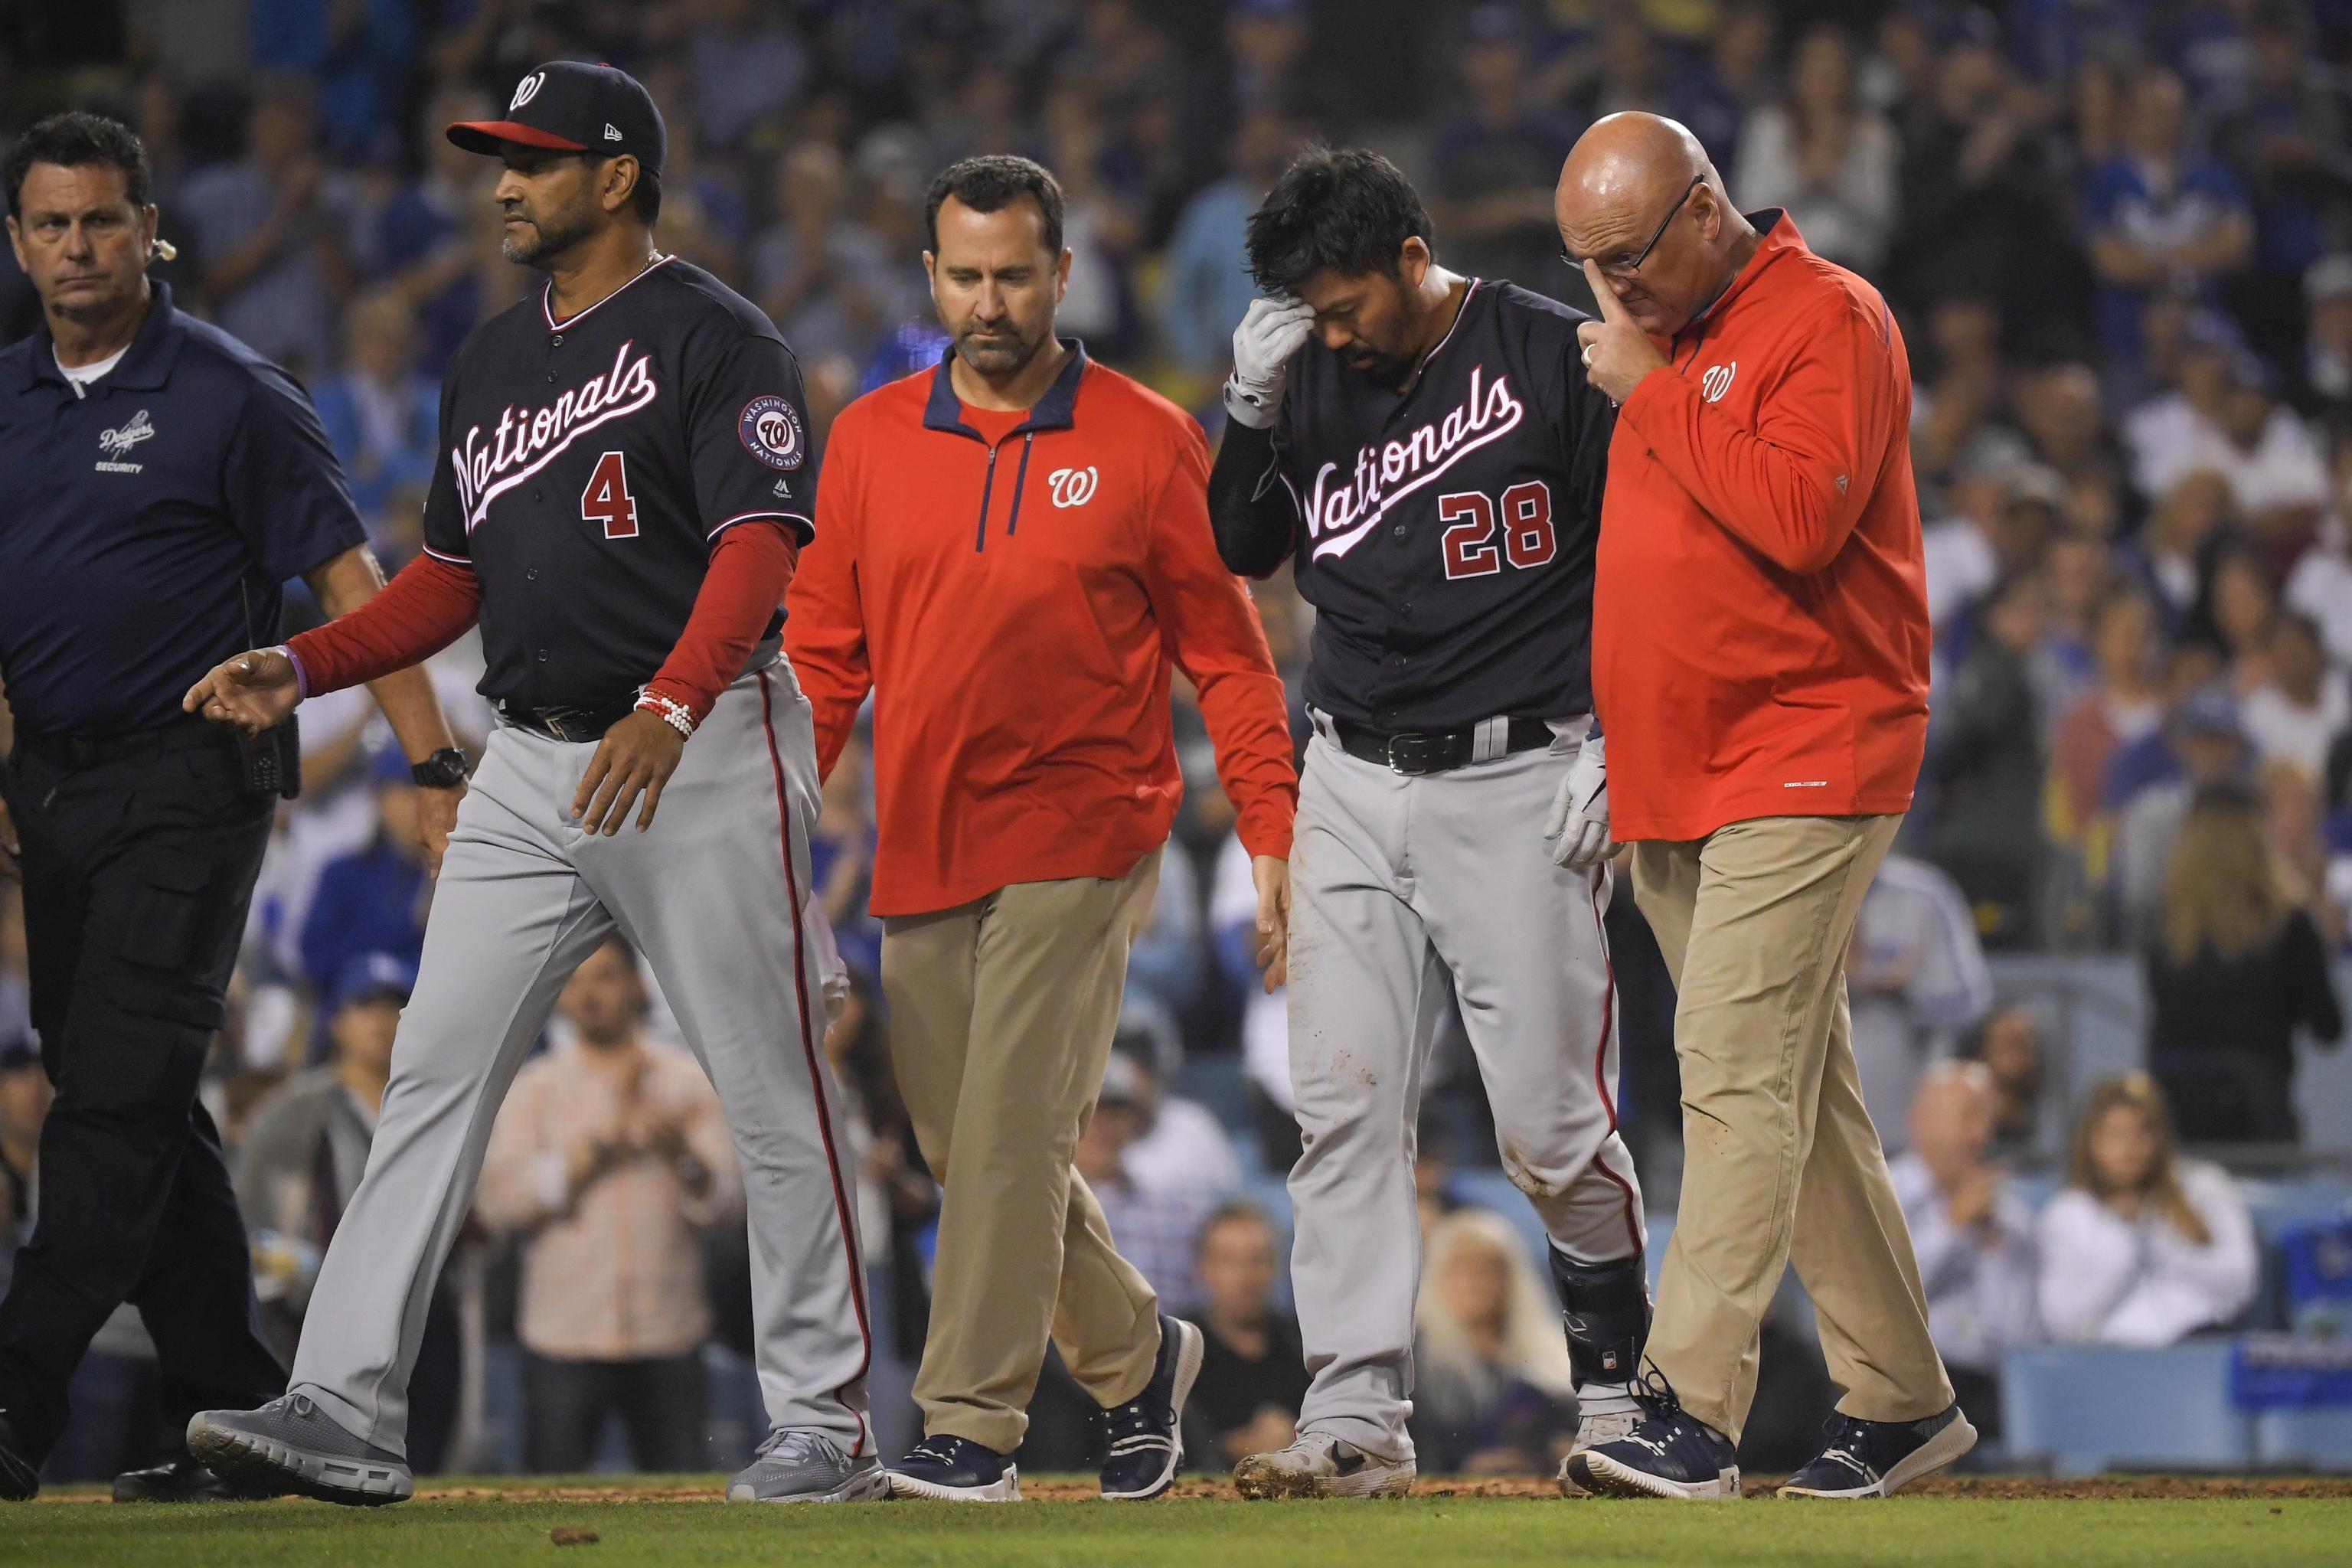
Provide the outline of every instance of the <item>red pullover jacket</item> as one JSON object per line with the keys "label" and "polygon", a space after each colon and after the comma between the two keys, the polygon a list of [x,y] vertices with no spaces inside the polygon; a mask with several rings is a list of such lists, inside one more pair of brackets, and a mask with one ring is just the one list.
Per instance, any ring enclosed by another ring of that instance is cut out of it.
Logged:
{"label": "red pullover jacket", "polygon": [[1242,840],[1252,854],[1287,857],[1297,785],[1282,685],[1244,586],[1220,564],[1206,509],[1207,445],[1197,423],[1167,400],[1087,358],[1076,344],[1066,371],[1025,415],[964,408],[944,363],[866,395],[839,415],[828,440],[818,489],[818,527],[787,598],[786,649],[814,709],[821,768],[830,773],[869,689],[873,693],[878,842],[870,907],[879,915],[906,915],[952,908],[1020,881],[1122,877],[1167,837],[1182,791],[1171,717],[1171,670],[1181,668],[1196,689]]}

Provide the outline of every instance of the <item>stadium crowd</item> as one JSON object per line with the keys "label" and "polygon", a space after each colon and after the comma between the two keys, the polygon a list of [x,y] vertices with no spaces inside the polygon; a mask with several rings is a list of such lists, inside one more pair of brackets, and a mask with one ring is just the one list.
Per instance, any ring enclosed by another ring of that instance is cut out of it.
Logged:
{"label": "stadium crowd", "polygon": [[[815,449],[847,401],[939,354],[919,258],[923,187],[945,163],[978,151],[1028,153],[1064,181],[1073,261],[1063,328],[1198,413],[1215,437],[1228,336],[1253,292],[1241,263],[1244,218],[1291,153],[1312,137],[1377,144],[1421,180],[1447,265],[1590,304],[1552,229],[1551,189],[1566,148],[1599,114],[1651,108],[1693,127],[1745,207],[1786,206],[1813,247],[1882,287],[1909,337],[1936,667],[1930,753],[1916,810],[1861,919],[1852,971],[1858,1051],[1919,1248],[1939,1337],[1973,1415],[2004,1347],[2042,1338],[2154,1343],[2237,1320],[2255,1296],[2256,1244],[2230,1175],[2175,1144],[2296,1144],[2293,1038],[2342,1032],[2331,967],[2352,951],[2352,6],[2336,0],[2019,0],[2004,6],[1569,0],[1460,6],[1219,0],[87,0],[0,19],[0,138],[53,107],[111,107],[146,140],[176,297],[291,369],[310,388],[388,569],[416,552],[443,365],[473,326],[521,297],[530,275],[500,259],[486,167],[442,140],[446,121],[489,118],[523,67],[567,54],[620,63],[651,88],[670,132],[659,242],[734,282],[772,315],[803,363]],[[499,1122],[473,1237],[446,1279],[417,1380],[419,1469],[483,1439],[482,1346],[513,1343],[521,1405],[511,1455],[535,1469],[584,1468],[613,1411],[641,1468],[704,1468],[727,1414],[712,1357],[749,1331],[739,1185],[713,1100],[625,948],[592,958]],[[1076,1156],[1126,1255],[1209,1331],[1209,1361],[1187,1422],[1202,1465],[1280,1444],[1306,1384],[1283,1282],[1283,1220],[1257,1201],[1294,1157],[1282,1000],[1254,992],[1253,888],[1197,716],[1178,695],[1188,786],[1101,1103]],[[281,811],[208,1093],[232,1142],[264,1300],[289,1344],[319,1255],[363,1162],[431,897],[407,768],[363,691],[304,707],[305,795]],[[1571,1423],[1566,1352],[1524,1233],[1496,1213],[1475,1074],[1458,1073],[1426,1117],[1422,1453],[1428,1471],[1548,1471]],[[845,963],[828,1049],[854,1107],[864,1239],[892,1355],[877,1372],[877,1415],[903,1423],[935,1202],[891,1079],[875,982],[880,931],[864,905],[875,836],[863,750],[855,743],[826,785],[814,879]],[[1988,952],[2138,954],[2151,1000],[2147,1074],[2065,1104],[2044,1065],[2046,1019],[1995,997]],[[1609,920],[1623,986],[1629,1129],[1647,1166],[1670,1170],[1677,1130],[1669,992],[1630,899]],[[22,1228],[44,1086],[28,1040],[21,913],[0,896],[0,1222]],[[126,1316],[83,1374],[65,1472],[100,1476],[143,1454],[135,1324]],[[1048,1379],[1024,1464],[1074,1469],[1084,1457],[1084,1396]],[[1254,590],[1296,709],[1307,612],[1278,576]],[[442,700],[476,752],[490,721],[465,643],[434,663]],[[2064,1191],[2032,1213],[2009,1173],[2055,1153]],[[31,291],[0,256],[0,329],[30,331]],[[1202,1065],[1240,1058],[1246,1089],[1185,1099]]]}

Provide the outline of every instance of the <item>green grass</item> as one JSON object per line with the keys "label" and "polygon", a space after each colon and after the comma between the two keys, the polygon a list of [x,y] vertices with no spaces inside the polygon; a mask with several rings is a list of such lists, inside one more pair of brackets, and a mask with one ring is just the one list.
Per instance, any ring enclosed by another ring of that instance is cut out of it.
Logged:
{"label": "green grass", "polygon": [[[1006,1507],[901,1502],[813,1509],[767,1509],[688,1501],[511,1498],[425,1500],[364,1511],[298,1501],[163,1509],[77,1500],[0,1508],[0,1563],[179,1568],[281,1564],[434,1565],[561,1563],[563,1568],[719,1568],[725,1564],[1328,1564],[1333,1568],[1527,1562],[1594,1568],[1621,1563],[2083,1564],[2334,1563],[2352,1561],[2352,1499],[2085,1500],[1921,1498],[1846,1507],[1764,1501],[1694,1505],[1423,1498],[1402,1502],[1255,1504],[1197,1498],[1138,1506],[1043,1502]],[[596,1531],[595,1544],[556,1547],[549,1532],[563,1525]]]}

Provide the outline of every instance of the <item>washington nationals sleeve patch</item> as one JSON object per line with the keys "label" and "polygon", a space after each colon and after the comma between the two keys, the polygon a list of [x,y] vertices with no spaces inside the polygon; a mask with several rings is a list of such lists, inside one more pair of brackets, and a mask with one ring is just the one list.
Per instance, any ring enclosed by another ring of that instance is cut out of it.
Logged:
{"label": "washington nationals sleeve patch", "polygon": [[790,471],[801,467],[806,450],[799,413],[785,397],[772,395],[756,397],[746,405],[739,421],[739,431],[743,446],[759,460],[776,469]]}

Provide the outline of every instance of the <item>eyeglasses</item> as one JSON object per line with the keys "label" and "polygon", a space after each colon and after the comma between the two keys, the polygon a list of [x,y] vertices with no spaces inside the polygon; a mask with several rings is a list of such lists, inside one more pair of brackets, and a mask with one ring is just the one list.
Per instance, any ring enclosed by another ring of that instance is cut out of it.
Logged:
{"label": "eyeglasses", "polygon": [[[1603,274],[1622,280],[1633,278],[1662,239],[1676,216],[1683,210],[1690,196],[1705,181],[1706,175],[1702,173],[1695,175],[1673,205],[1664,216],[1641,251],[1629,261],[1612,261],[1597,263]],[[1581,261],[1562,247],[1561,261],[1572,269],[1580,270]]]}

